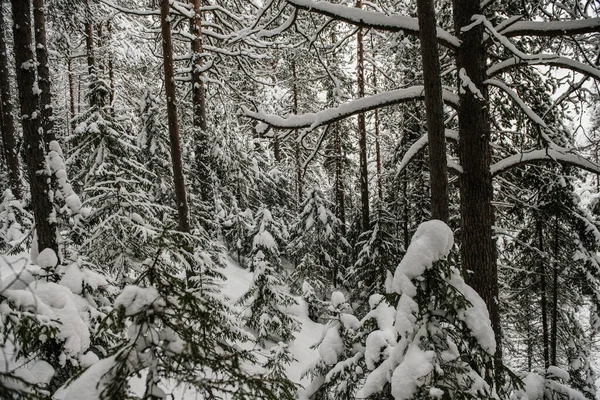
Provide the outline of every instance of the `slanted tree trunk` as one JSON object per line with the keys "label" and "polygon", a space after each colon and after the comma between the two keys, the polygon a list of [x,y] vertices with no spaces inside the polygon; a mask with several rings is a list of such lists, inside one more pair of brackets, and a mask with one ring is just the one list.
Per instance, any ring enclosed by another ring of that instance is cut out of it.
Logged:
{"label": "slanted tree trunk", "polygon": [[56,139],[54,131],[53,112],[51,101],[51,85],[46,37],[46,19],[44,5],[44,0],[33,0],[35,41],[36,41],[35,50],[37,61],[38,84],[40,91],[40,106],[41,126],[43,130],[44,138],[46,146],[46,151],[48,151],[50,142]]}
{"label": "slanted tree trunk", "polygon": [[[359,150],[359,169],[361,201],[361,225],[363,232],[370,230],[368,174],[367,157],[366,125],[364,113],[359,113],[358,118]],[[362,28],[359,28],[357,34],[357,75],[358,97],[361,98],[365,96],[364,81],[364,55],[363,32]],[[362,0],[358,0],[356,4],[356,8],[362,9]]]}
{"label": "slanted tree trunk", "polygon": [[173,58],[173,51],[169,13],[169,0],[161,0],[160,4],[161,14],[161,26],[163,50],[163,57],[165,88],[167,103],[167,110],[172,164],[175,188],[176,206],[178,213],[179,230],[183,232],[190,232],[189,213],[184,178],[182,162],[180,137],[176,101],[176,89],[174,77]]}
{"label": "slanted tree trunk", "polygon": [[[539,261],[540,291],[540,305],[542,317],[542,332],[543,354],[544,366],[546,370],[550,366],[549,351],[549,333],[547,315],[547,290],[546,279],[545,260],[540,256]],[[541,216],[537,215],[536,218],[536,228],[538,239],[538,248],[540,252],[544,252],[543,239],[543,232]]]}
{"label": "slanted tree trunk", "polygon": [[10,86],[8,63],[8,56],[4,33],[4,29],[5,23],[2,9],[0,9],[0,109],[2,142],[8,173],[8,177],[11,190],[14,196],[18,199],[22,199],[22,189],[19,158],[16,141],[16,136],[13,113],[12,93]]}
{"label": "slanted tree trunk", "polygon": [[26,159],[36,231],[39,251],[50,247],[58,255],[58,248],[55,225],[52,221],[51,216],[53,209],[49,196],[50,187],[48,176],[40,171],[45,171],[45,164],[44,141],[40,131],[41,126],[40,119],[35,115],[39,113],[39,98],[33,89],[36,84],[35,65],[31,27],[31,6],[29,1],[17,0],[12,0],[14,47],[16,71],[19,95]]}
{"label": "slanted tree trunk", "polygon": [[496,245],[493,236],[494,212],[492,204],[493,194],[492,178],[490,170],[491,160],[490,132],[487,89],[483,82],[486,78],[486,49],[483,43],[484,29],[483,25],[475,26],[464,32],[460,29],[471,24],[473,16],[482,14],[480,1],[466,0],[453,0],[455,32],[460,32],[461,44],[457,50],[457,69],[466,74],[480,92],[482,98],[467,89],[459,91],[459,153],[461,165],[463,169],[460,180],[461,214],[461,259],[463,268],[474,273],[468,277],[468,283],[473,287],[486,303],[496,338],[497,348],[495,356],[497,362],[501,364],[501,331],[498,298],[498,281]]}
{"label": "slanted tree trunk", "polygon": [[194,39],[192,40],[191,45],[192,58],[191,67],[192,100],[193,104],[193,123],[196,128],[195,135],[196,176],[200,184],[200,196],[202,201],[207,202],[211,200],[212,192],[209,151],[210,147],[210,141],[207,134],[206,107],[206,103],[205,88],[201,71],[203,64],[202,52],[203,54],[202,30],[201,7],[201,0],[191,0],[194,12],[194,17],[190,19],[190,30]]}
{"label": "slanted tree trunk", "polygon": [[424,79],[426,115],[428,134],[430,183],[432,219],[438,219],[448,223],[449,211],[448,206],[446,149],[441,78],[441,72],[436,34],[436,24],[434,0],[419,0],[417,3],[422,62]]}

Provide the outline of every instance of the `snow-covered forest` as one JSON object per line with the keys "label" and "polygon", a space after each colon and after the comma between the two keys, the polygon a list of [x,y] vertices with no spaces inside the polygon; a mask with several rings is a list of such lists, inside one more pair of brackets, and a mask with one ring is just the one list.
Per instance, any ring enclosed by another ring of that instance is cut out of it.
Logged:
{"label": "snow-covered forest", "polygon": [[488,399],[511,400],[599,400],[600,344],[600,2],[589,0],[0,0],[0,399],[107,400],[117,399],[330,400]]}

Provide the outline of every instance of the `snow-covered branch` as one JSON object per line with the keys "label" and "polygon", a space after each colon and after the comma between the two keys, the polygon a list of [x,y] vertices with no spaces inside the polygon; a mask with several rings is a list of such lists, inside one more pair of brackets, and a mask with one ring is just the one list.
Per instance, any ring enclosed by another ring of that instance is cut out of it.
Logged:
{"label": "snow-covered branch", "polygon": [[[291,129],[308,128],[312,130],[321,126],[327,125],[357,114],[370,111],[379,108],[411,101],[424,99],[424,90],[423,86],[413,86],[408,88],[398,89],[366,97],[353,100],[334,108],[325,109],[316,113],[310,113],[298,115],[293,115],[286,118],[277,115],[267,114],[263,111],[254,112],[243,106],[242,111],[245,116],[263,122],[262,126],[257,127],[259,133],[264,133],[269,127],[283,129]],[[451,92],[444,90],[443,95],[444,102],[453,107],[457,107],[458,103],[458,96]]]}
{"label": "snow-covered branch", "polygon": [[588,19],[565,21],[523,21],[517,22],[507,27],[500,33],[505,36],[509,37],[522,36],[552,36],[571,35],[600,32],[600,18],[590,18]]}
{"label": "snow-covered branch", "polygon": [[600,81],[600,69],[594,67],[571,59],[566,57],[561,57],[557,56],[552,58],[542,58],[525,60],[517,57],[513,57],[493,65],[487,70],[488,77],[492,77],[516,67],[523,65],[543,65],[554,66],[572,70]]}
{"label": "snow-covered branch", "polygon": [[[396,32],[402,31],[406,34],[418,37],[419,33],[418,19],[397,15],[389,16],[379,12],[368,11],[342,5],[334,4],[324,1],[300,0],[287,0],[289,4],[297,8],[317,13],[358,26],[375,29]],[[437,36],[439,43],[448,48],[454,49],[460,46],[460,40],[441,28],[437,27]]]}
{"label": "snow-covered branch", "polygon": [[531,120],[532,120],[537,124],[543,127],[547,127],[547,126],[540,116],[537,115],[518,95],[518,94],[508,87],[505,83],[498,80],[493,79],[489,79],[483,82],[485,84],[497,87],[507,94],[512,98]]}
{"label": "snow-covered branch", "polygon": [[[408,149],[396,171],[396,175],[400,174],[418,153],[426,147],[428,143],[428,135],[426,134],[420,138]],[[454,130],[446,129],[445,132],[445,136],[447,139],[451,139],[455,141],[459,141],[459,136],[458,131]],[[453,169],[460,173],[462,169],[457,163],[450,159],[447,166]]]}
{"label": "snow-covered branch", "polygon": [[510,169],[526,164],[551,161],[573,166],[583,169],[596,174],[600,173],[600,165],[597,164],[567,149],[548,148],[516,154],[508,157],[492,165],[490,169],[493,177]]}

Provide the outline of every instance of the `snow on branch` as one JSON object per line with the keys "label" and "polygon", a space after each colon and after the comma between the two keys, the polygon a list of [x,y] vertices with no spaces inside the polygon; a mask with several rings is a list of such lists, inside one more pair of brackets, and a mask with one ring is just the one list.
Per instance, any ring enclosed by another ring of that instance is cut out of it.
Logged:
{"label": "snow on branch", "polygon": [[[262,122],[261,126],[256,127],[259,133],[264,133],[269,127],[283,129],[293,129],[306,128],[313,130],[321,126],[330,124],[360,113],[367,112],[379,108],[415,100],[420,100],[424,99],[424,86],[413,86],[408,88],[398,89],[366,97],[353,100],[334,108],[329,108],[315,113],[311,113],[296,115],[292,115],[286,118],[279,116],[265,113],[264,111],[253,112],[246,107],[242,105],[242,111],[245,116]],[[443,95],[444,102],[453,107],[458,107],[458,96],[450,91],[444,90]]]}
{"label": "snow on branch", "polygon": [[536,150],[521,153],[510,156],[492,165],[490,169],[493,177],[510,169],[526,164],[552,161],[577,167],[596,174],[600,173],[600,165],[593,162],[570,150],[558,148],[548,148],[544,149]]}
{"label": "snow on branch", "polygon": [[505,36],[509,37],[522,36],[553,36],[570,35],[600,32],[600,18],[590,18],[588,19],[565,21],[523,21],[517,22],[509,26],[500,33]]}
{"label": "snow on branch", "polygon": [[[412,160],[428,143],[428,135],[426,134],[420,138],[408,149],[396,171],[396,176],[401,173]],[[454,130],[446,129],[445,132],[445,138],[450,139],[457,141],[459,140],[459,136],[458,131]],[[448,167],[452,168],[458,172],[462,172],[462,168],[456,168],[460,166],[450,159],[449,158]]]}
{"label": "snow on branch", "polygon": [[[397,15],[389,16],[379,12],[368,11],[342,5],[334,4],[324,1],[300,0],[287,0],[288,3],[297,8],[317,13],[358,26],[375,29],[396,32],[401,31],[407,34],[418,37],[419,33],[418,19]],[[459,39],[441,28],[437,27],[437,36],[439,43],[448,48],[455,49],[461,45]]]}
{"label": "snow on branch", "polygon": [[495,86],[502,90],[512,98],[531,120],[532,120],[537,124],[547,129],[547,126],[540,116],[537,115],[518,95],[518,94],[508,87],[505,83],[498,80],[493,79],[489,79],[485,81],[484,80],[484,84]]}
{"label": "snow on branch", "polygon": [[559,67],[572,70],[600,81],[600,69],[594,67],[565,57],[556,56],[551,58],[541,58],[525,60],[517,57],[513,57],[493,65],[487,70],[488,77],[492,77],[516,67],[523,65],[546,65]]}

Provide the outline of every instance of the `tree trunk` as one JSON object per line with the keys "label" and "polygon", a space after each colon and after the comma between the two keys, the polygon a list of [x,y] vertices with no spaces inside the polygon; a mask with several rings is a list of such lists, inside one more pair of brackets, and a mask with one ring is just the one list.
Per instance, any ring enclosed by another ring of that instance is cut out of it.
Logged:
{"label": "tree trunk", "polygon": [[163,40],[163,50],[165,90],[167,99],[167,108],[170,143],[175,189],[176,205],[178,213],[179,230],[183,232],[190,232],[189,213],[183,171],[179,130],[176,100],[176,89],[174,77],[173,60],[173,52],[169,13],[169,0],[161,0],[161,29]]}
{"label": "tree trunk", "polygon": [[195,133],[195,149],[197,178],[200,184],[200,196],[202,201],[207,202],[211,200],[212,191],[209,153],[210,141],[207,135],[206,106],[205,88],[202,76],[201,69],[203,65],[202,52],[203,54],[202,33],[201,6],[201,0],[191,0],[194,11],[194,17],[190,19],[190,31],[194,38],[191,43],[192,60],[191,65],[191,77],[193,109],[193,123],[196,128]]}
{"label": "tree trunk", "polygon": [[[298,135],[294,135],[296,139],[295,146],[296,178],[297,176],[296,183],[298,201],[297,204],[299,208],[302,203],[303,199],[302,165],[301,160],[301,152],[299,139]],[[292,114],[298,114],[299,110],[298,103],[298,93],[297,78],[296,63],[293,58],[291,62],[292,72],[292,85],[293,107]],[[297,131],[294,133],[298,133]]]}
{"label": "tree trunk", "polygon": [[336,152],[335,182],[336,200],[336,206],[337,216],[341,223],[341,230],[344,237],[346,233],[345,199],[345,192],[343,176],[343,159],[342,140],[338,123],[335,123],[333,127],[334,133]]}
{"label": "tree trunk", "polygon": [[460,32],[461,45],[457,50],[457,68],[468,76],[481,93],[482,100],[468,89],[459,91],[459,154],[463,172],[460,178],[461,216],[461,259],[463,268],[474,272],[468,278],[468,282],[478,293],[486,303],[497,342],[496,361],[501,364],[501,331],[498,298],[498,281],[496,245],[493,236],[494,212],[492,204],[493,193],[492,178],[490,170],[491,158],[490,134],[487,87],[482,83],[486,78],[486,49],[483,43],[484,26],[479,24],[464,32],[460,29],[471,24],[473,15],[482,14],[480,2],[471,0],[453,0],[455,32]]}
{"label": "tree trunk", "polygon": [[[114,70],[113,63],[113,59],[112,52],[109,51],[108,58],[108,67],[110,86],[110,91],[109,98],[111,107],[113,104],[115,92]],[[108,38],[110,42],[112,39],[112,27],[110,21],[107,21]]]}
{"label": "tree trunk", "polygon": [[90,0],[86,0],[86,17],[87,19],[84,25],[85,31],[86,50],[87,56],[88,74],[91,76],[94,72],[95,67],[94,48],[94,37],[93,32],[92,13],[90,7]]}
{"label": "tree trunk", "polygon": [[8,56],[5,39],[4,32],[5,21],[2,9],[0,9],[0,88],[1,128],[3,149],[8,171],[8,177],[11,190],[14,196],[18,199],[22,199],[22,187],[18,152],[16,141],[16,136],[13,113],[12,95],[10,85],[8,63]]}
{"label": "tree trunk", "polygon": [[36,84],[34,55],[32,50],[33,46],[30,15],[31,11],[30,1],[12,0],[14,47],[16,71],[19,94],[25,151],[31,194],[31,202],[35,219],[35,225],[39,250],[50,248],[58,255],[57,233],[55,225],[52,221],[51,216],[53,209],[49,196],[50,186],[48,176],[40,171],[46,171],[43,137],[40,133],[40,118],[35,117],[39,110],[39,99],[33,89]]}
{"label": "tree trunk", "polygon": [[72,65],[72,61],[71,57],[68,57],[67,60],[68,82],[69,87],[70,107],[70,113],[71,121],[75,116],[75,102],[74,85]]}
{"label": "tree trunk", "polygon": [[46,149],[48,151],[50,142],[56,139],[54,131],[53,112],[51,100],[51,85],[46,37],[46,19],[44,5],[44,0],[33,0],[34,18],[34,26],[36,46],[35,45],[37,62],[38,84],[40,91],[40,104],[41,126],[43,130]]}
{"label": "tree trunk", "polygon": [[557,366],[557,338],[558,316],[558,283],[559,273],[558,269],[559,243],[559,223],[558,216],[555,217],[553,253],[554,260],[553,263],[553,279],[552,306],[550,342],[550,364],[556,366]]}
{"label": "tree trunk", "polygon": [[[365,114],[361,112],[358,116],[359,152],[359,157],[361,205],[361,214],[362,232],[370,230],[369,199],[367,153],[366,130]],[[362,28],[359,28],[357,34],[357,74],[358,96],[360,98],[364,97],[365,93],[364,84],[364,57],[363,34]],[[357,0],[356,8],[362,9],[362,0]]]}
{"label": "tree trunk", "polygon": [[[383,201],[383,195],[381,167],[382,165],[381,158],[380,139],[379,114],[379,110],[375,109],[374,115],[375,133],[376,160],[377,181],[378,189],[378,197],[380,202]],[[377,94],[377,85],[376,68],[374,63],[373,66],[373,80],[374,94]]]}
{"label": "tree trunk", "polygon": [[[539,261],[540,289],[540,303],[542,318],[543,355],[544,363],[544,368],[546,369],[550,366],[549,351],[549,340],[547,314],[547,292],[546,281],[545,260],[540,256]],[[538,248],[540,252],[544,252],[543,241],[543,233],[541,217],[536,215],[536,227],[538,239]]]}
{"label": "tree trunk", "polygon": [[432,219],[436,219],[448,222],[449,213],[448,206],[447,179],[447,165],[441,77],[441,71],[437,43],[436,24],[434,0],[419,0],[417,3],[422,62],[423,66],[427,127],[428,131],[429,165],[430,170]]}

